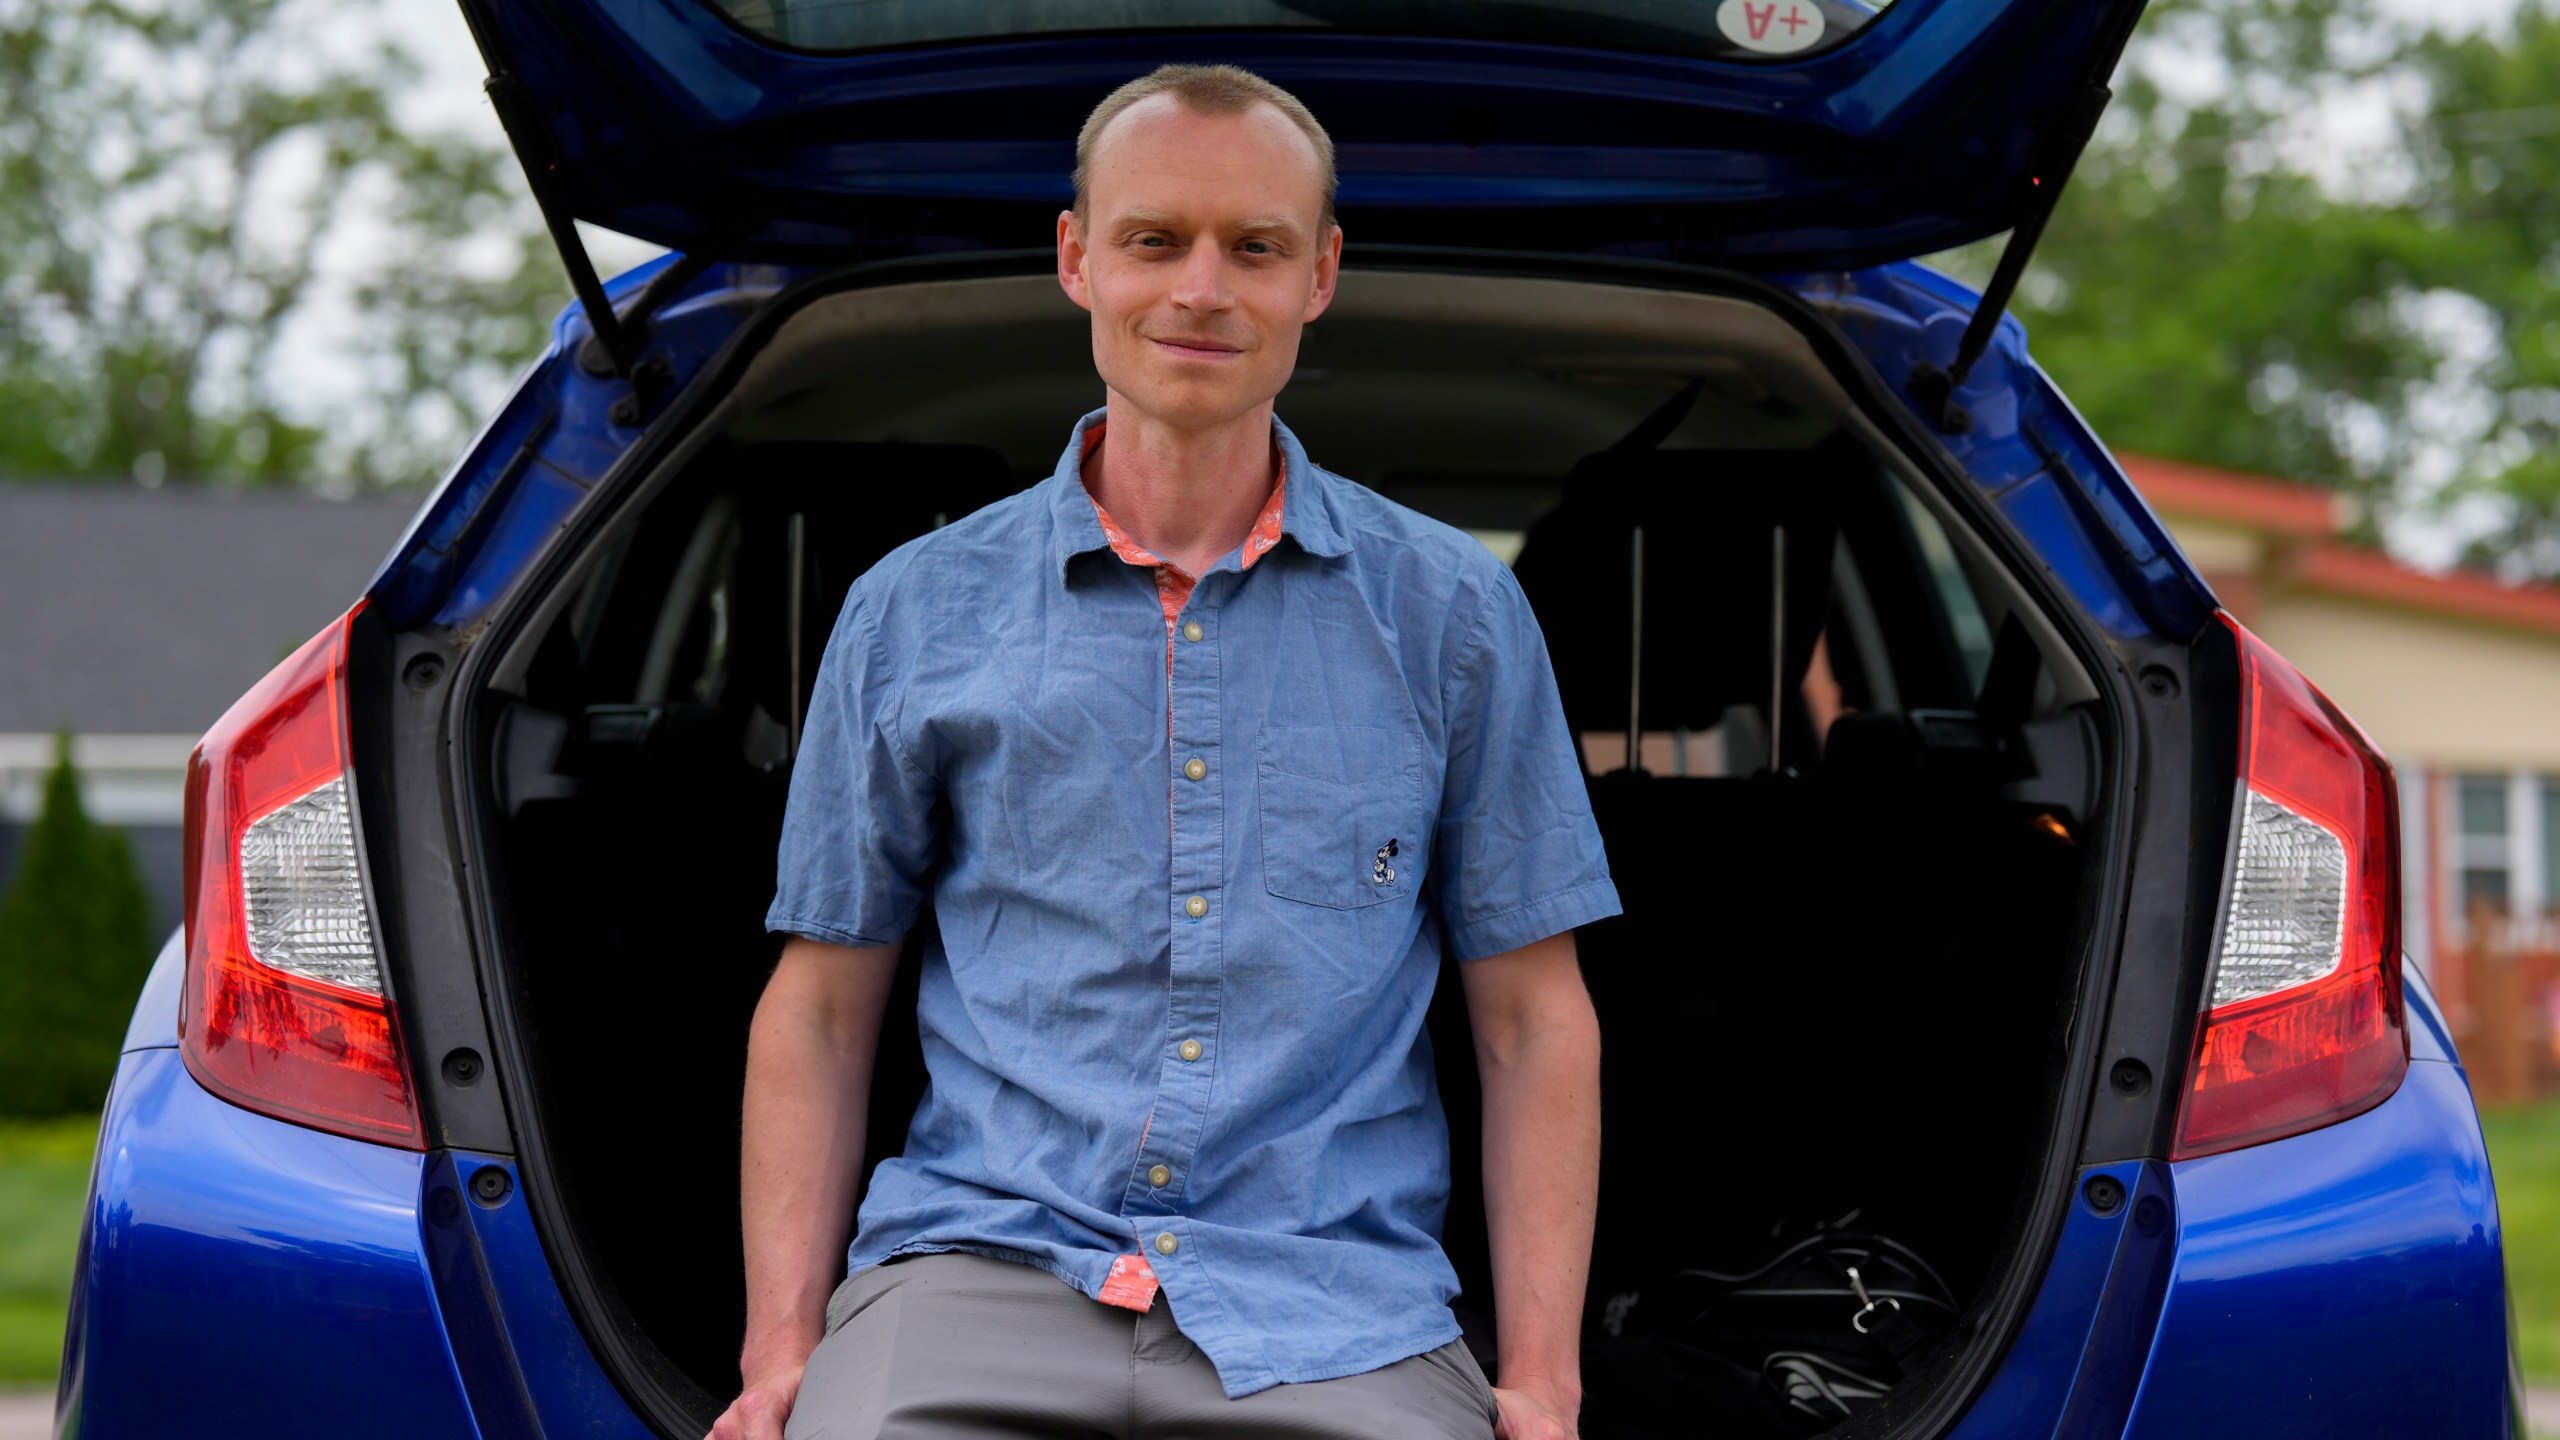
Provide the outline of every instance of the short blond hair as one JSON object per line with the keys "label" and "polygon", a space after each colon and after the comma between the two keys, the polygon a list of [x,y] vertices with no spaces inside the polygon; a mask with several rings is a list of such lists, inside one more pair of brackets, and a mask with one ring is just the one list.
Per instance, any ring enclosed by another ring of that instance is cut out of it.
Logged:
{"label": "short blond hair", "polygon": [[1074,212],[1081,223],[1086,213],[1091,167],[1098,140],[1111,122],[1142,100],[1168,93],[1193,113],[1213,116],[1243,114],[1257,103],[1270,104],[1297,126],[1313,145],[1318,161],[1322,193],[1319,233],[1327,231],[1335,221],[1336,170],[1333,144],[1327,132],[1303,103],[1287,91],[1254,73],[1232,65],[1166,64],[1123,85],[1101,100],[1084,123],[1077,138],[1073,176]]}

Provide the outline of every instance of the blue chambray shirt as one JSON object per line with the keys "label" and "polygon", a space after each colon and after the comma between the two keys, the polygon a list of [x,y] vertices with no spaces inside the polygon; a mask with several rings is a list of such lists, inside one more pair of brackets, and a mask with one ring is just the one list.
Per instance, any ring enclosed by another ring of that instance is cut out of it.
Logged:
{"label": "blue chambray shirt", "polygon": [[941,939],[924,957],[918,1018],[930,1082],[900,1155],[875,1171],[847,1260],[856,1271],[899,1255],[960,1250],[1031,1264],[1097,1296],[1117,1255],[1145,1252],[1185,1334],[1210,1358],[1228,1396],[1370,1370],[1454,1340],[1456,1278],[1438,1242],[1450,1184],[1449,1144],[1423,1021],[1443,960],[1489,957],[1619,911],[1541,634],[1512,574],[1476,540],[1312,465],[1292,433],[1274,421],[1286,477],[1281,542],[1246,570],[1233,552],[1199,579],[1170,652],[1153,574],[1111,552],[1078,470],[1093,412],[1079,423],[1050,478],[895,551],[853,585],[826,647],[791,786],[768,928],[855,947],[892,944],[932,902]]}

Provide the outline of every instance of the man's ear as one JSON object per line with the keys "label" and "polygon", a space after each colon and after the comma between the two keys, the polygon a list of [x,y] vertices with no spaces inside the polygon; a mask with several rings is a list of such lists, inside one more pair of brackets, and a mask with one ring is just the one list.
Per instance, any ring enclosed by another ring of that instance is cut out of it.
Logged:
{"label": "man's ear", "polygon": [[1065,293],[1079,306],[1089,311],[1093,308],[1083,272],[1086,250],[1082,226],[1074,210],[1061,210],[1057,220],[1057,277]]}
{"label": "man's ear", "polygon": [[1343,237],[1342,228],[1337,224],[1330,227],[1316,258],[1315,283],[1302,317],[1302,323],[1311,323],[1328,308],[1335,294]]}

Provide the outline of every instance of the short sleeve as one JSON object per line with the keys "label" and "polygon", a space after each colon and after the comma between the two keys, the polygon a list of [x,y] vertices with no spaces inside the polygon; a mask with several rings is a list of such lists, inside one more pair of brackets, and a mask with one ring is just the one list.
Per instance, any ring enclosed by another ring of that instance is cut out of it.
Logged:
{"label": "short sleeve", "polygon": [[766,929],[854,947],[884,946],[901,940],[922,905],[941,842],[943,814],[938,784],[913,762],[897,736],[897,693],[872,607],[858,583],[850,594],[822,656],[790,784],[778,855],[776,894],[766,917]]}
{"label": "short sleeve", "polygon": [[1528,601],[1508,569],[1497,569],[1470,637],[1463,642],[1446,683],[1447,766],[1432,869],[1451,955],[1462,962],[1499,954],[1620,912],[1572,733],[1568,728],[1546,646]]}

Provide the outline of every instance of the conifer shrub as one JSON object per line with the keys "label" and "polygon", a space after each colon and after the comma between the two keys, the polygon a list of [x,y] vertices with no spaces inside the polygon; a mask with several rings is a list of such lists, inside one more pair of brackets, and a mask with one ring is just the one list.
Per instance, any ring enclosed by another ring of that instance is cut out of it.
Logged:
{"label": "conifer shrub", "polygon": [[103,1103],[132,1006],[153,957],[149,901],[123,831],[94,825],[85,812],[67,735],[60,735],[39,818],[27,835],[7,895],[0,899],[0,1116],[45,1117],[95,1112]]}

